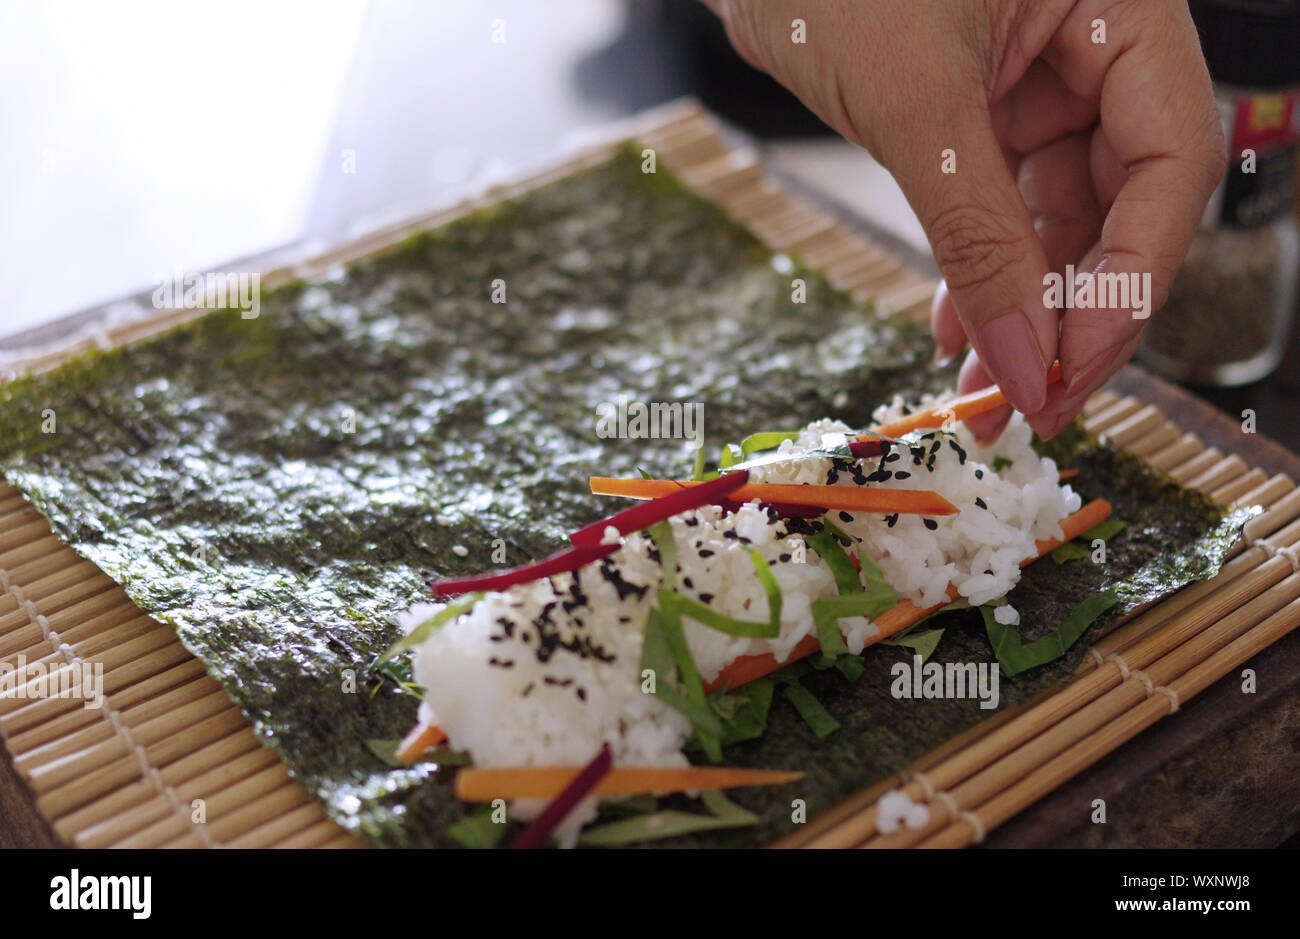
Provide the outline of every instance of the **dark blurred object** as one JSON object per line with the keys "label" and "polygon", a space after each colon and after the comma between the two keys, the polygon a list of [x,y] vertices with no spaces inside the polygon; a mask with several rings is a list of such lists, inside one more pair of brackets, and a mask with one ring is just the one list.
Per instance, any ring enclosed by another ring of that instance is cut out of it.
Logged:
{"label": "dark blurred object", "polygon": [[1187,257],[1172,286],[1164,314],[1152,320],[1145,332],[1140,357],[1155,369],[1178,381],[1236,387],[1254,382],[1273,372],[1282,360],[1291,334],[1300,266],[1300,233],[1288,212],[1293,193],[1300,122],[1300,4],[1290,0],[1193,0],[1190,6],[1201,37],[1229,147],[1228,172],[1212,198]]}
{"label": "dark blurred object", "polygon": [[[584,94],[608,100],[628,110],[638,110],[669,98],[689,94],[732,123],[759,137],[801,137],[831,134],[831,130],[786,89],[769,76],[745,63],[731,46],[721,22],[698,0],[626,0],[626,28],[615,42],[579,63],[576,77]],[[628,62],[638,63],[634,81],[629,78]]]}

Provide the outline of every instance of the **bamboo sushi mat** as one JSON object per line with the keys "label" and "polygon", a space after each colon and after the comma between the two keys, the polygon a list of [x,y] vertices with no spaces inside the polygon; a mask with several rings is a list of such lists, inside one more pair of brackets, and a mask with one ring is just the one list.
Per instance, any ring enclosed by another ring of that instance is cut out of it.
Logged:
{"label": "bamboo sushi mat", "polygon": [[[17,490],[0,481],[0,661],[66,669],[102,663],[106,706],[94,711],[75,699],[0,696],[0,734],[38,809],[63,843],[87,847],[360,847],[365,843],[327,818],[319,803],[299,786],[197,659],[182,647],[171,628],[142,613],[115,582],[60,541]],[[1288,475],[1269,476],[1175,426],[1154,406],[1103,389],[1085,407],[1086,426],[1176,480],[1226,504],[1263,506],[1220,574],[1135,615],[1095,643],[1072,683],[1017,710],[1003,713],[938,748],[899,775],[857,794],[780,842],[780,846],[964,846],[972,843],[1182,705],[1300,624],[1300,493]],[[695,189],[746,224],[775,250],[795,254],[841,289],[881,311],[926,318],[935,283],[767,177],[753,149],[732,144],[716,120],[692,102],[682,102],[654,111],[620,129],[619,139],[632,135]],[[405,222],[294,267],[265,274],[266,283],[319,275],[338,264],[372,253],[410,234],[594,164],[610,151],[606,141],[559,165],[441,212]],[[44,370],[80,349],[133,343],[198,314],[194,311],[169,311],[26,361],[24,370]],[[884,790],[897,786],[929,807],[929,825],[884,836],[875,827],[874,802]]]}

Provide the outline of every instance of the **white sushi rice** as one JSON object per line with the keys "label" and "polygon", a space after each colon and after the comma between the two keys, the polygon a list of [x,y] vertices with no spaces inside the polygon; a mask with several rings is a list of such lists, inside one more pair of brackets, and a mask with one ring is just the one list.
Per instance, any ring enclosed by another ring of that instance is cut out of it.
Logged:
{"label": "white sushi rice", "polygon": [[904,826],[910,829],[918,829],[923,827],[929,822],[929,811],[926,805],[912,802],[906,794],[899,790],[889,790],[880,797],[877,803],[876,827],[883,834],[892,834]]}
{"label": "white sushi rice", "polygon": [[[608,742],[616,765],[686,766],[682,747],[694,732],[686,718],[646,691],[640,665],[643,630],[663,574],[652,541],[645,533],[623,538],[608,528],[601,543],[622,543],[612,556],[576,571],[486,595],[470,612],[432,634],[414,651],[413,678],[424,690],[420,719],[443,727],[455,748],[468,750],[477,766],[584,765]],[[899,597],[926,607],[945,603],[950,582],[975,606],[1004,596],[1020,578],[1019,561],[1036,554],[1035,539],[1061,536],[1060,520],[1080,507],[1080,496],[1058,482],[1056,466],[1030,447],[1031,431],[1017,413],[996,445],[984,449],[959,425],[955,433],[915,435],[890,457],[851,461],[852,473],[823,458],[783,461],[754,468],[751,481],[853,486],[874,472],[870,486],[935,490],[961,509],[960,514],[930,519],[830,512],[828,519],[861,542],[859,551],[874,558]],[[678,552],[677,590],[730,617],[765,621],[769,603],[748,551],[753,549],[767,562],[782,592],[781,634],[772,640],[735,637],[686,618],[683,626],[697,668],[707,682],[738,656],[770,652],[781,662],[814,627],[811,603],[837,593],[832,571],[796,532],[809,523],[781,520],[754,501],[731,514],[709,505],[670,520]],[[847,426],[819,420],[780,448],[794,458],[811,449],[843,441]],[[878,629],[862,616],[839,622],[849,650],[858,654]],[[556,839],[569,844],[596,814],[596,799],[587,799],[566,820]],[[399,617],[408,632],[440,607],[424,604]],[[518,801],[511,809],[517,818],[531,818],[542,806]],[[900,401],[874,415],[879,422],[902,415]],[[998,456],[1011,462],[999,474],[991,468]]]}

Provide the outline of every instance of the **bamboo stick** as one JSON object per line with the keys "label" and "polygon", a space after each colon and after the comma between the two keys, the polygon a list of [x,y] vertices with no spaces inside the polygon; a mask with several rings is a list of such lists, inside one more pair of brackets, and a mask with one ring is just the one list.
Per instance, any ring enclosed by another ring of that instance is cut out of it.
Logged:
{"label": "bamboo stick", "polygon": [[1242,459],[1232,454],[1221,461],[1190,480],[1188,484],[1189,488],[1200,490],[1208,493],[1237,478],[1246,473],[1248,468]]}
{"label": "bamboo stick", "polygon": [[1158,427],[1126,445],[1124,449],[1133,455],[1145,460],[1154,453],[1178,441],[1183,432],[1174,424],[1166,420]]}
{"label": "bamboo stick", "polygon": [[[105,847],[176,809],[152,780],[141,779],[55,821],[55,826],[62,836],[82,847]],[[231,766],[237,766],[241,758],[250,765],[254,762],[247,754],[259,754],[265,750],[245,721],[237,730],[204,743],[200,749],[160,769],[159,777],[165,785],[172,787],[184,804],[188,804],[193,791],[203,792],[214,786],[227,784]]]}
{"label": "bamboo stick", "polygon": [[256,826],[226,842],[226,846],[235,849],[268,848],[276,846],[280,842],[325,819],[324,813],[317,802],[307,802]]}
{"label": "bamboo stick", "polygon": [[1130,397],[1123,397],[1108,407],[1090,416],[1085,416],[1084,425],[1089,433],[1098,434],[1102,431],[1138,411],[1142,404]]}
{"label": "bamboo stick", "polygon": [[1175,466],[1180,464],[1193,457],[1204,449],[1203,445],[1197,436],[1192,433],[1184,433],[1178,441],[1154,453],[1147,459],[1147,463],[1155,470],[1166,473]]}
{"label": "bamboo stick", "polygon": [[[978,809],[976,817],[986,830],[1000,824],[1106,754],[1112,751],[1170,712],[1170,700],[1160,695],[1150,697],[1109,725],[1104,731],[1080,742],[1043,767],[1012,785]],[[1293,602],[1205,659],[1191,665],[1181,676],[1170,683],[1179,700],[1185,702],[1283,636],[1300,626],[1300,601]],[[960,847],[970,843],[975,833],[968,823],[960,822],[950,825],[922,843],[920,847]]]}
{"label": "bamboo stick", "polygon": [[1170,478],[1182,485],[1186,485],[1191,480],[1223,459],[1223,454],[1218,448],[1210,447],[1191,457],[1169,471]]}

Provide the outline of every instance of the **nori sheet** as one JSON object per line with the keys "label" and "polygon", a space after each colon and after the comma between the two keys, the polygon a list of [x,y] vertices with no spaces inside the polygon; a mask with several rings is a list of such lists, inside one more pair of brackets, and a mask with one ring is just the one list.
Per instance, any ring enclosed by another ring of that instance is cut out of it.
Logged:
{"label": "nori sheet", "polygon": [[[955,371],[931,366],[932,347],[923,329],[902,319],[880,320],[809,271],[776,260],[749,232],[665,174],[643,175],[633,146],[608,162],[428,233],[322,280],[263,292],[260,318],[219,311],[135,347],[88,355],[0,388],[0,471],[47,516],[60,537],[120,582],[141,608],[171,623],[307,789],[322,798],[331,816],[379,846],[452,846],[446,827],[468,813],[450,795],[453,767],[387,768],[366,745],[367,738],[399,738],[413,722],[417,702],[400,684],[404,665],[377,671],[373,662],[398,636],[391,615],[427,595],[428,579],[497,567],[494,539],[503,539],[509,564],[542,555],[611,506],[584,491],[588,474],[679,473],[691,451],[682,441],[600,439],[595,432],[597,403],[617,400],[703,402],[710,444],[828,416],[864,426],[874,405],[897,392],[909,397],[952,385]],[[810,817],[987,716],[974,701],[896,701],[889,696],[889,666],[911,651],[877,645],[854,685],[832,670],[805,679],[843,728],[816,740],[778,692],[765,738],[728,748],[729,763],[805,769],[807,779],[780,789],[738,791],[734,799],[763,816],[759,826],[675,840],[673,844],[757,845],[791,830],[790,799],[806,799]],[[1088,593],[1114,584],[1124,599],[1108,619],[1216,570],[1241,521],[1077,435],[1050,446],[1081,474],[1084,496],[1105,495],[1131,526],[1112,543],[1107,564],[1033,565],[1013,595],[1028,642]],[[937,660],[988,661],[991,652],[973,611],[947,631]],[[1002,684],[1002,708],[1025,700],[1070,673],[1084,644],[1065,659]],[[791,277],[806,280],[806,303],[792,303]],[[491,301],[496,278],[505,281],[507,303]],[[47,409],[57,415],[55,433],[42,432]]]}

